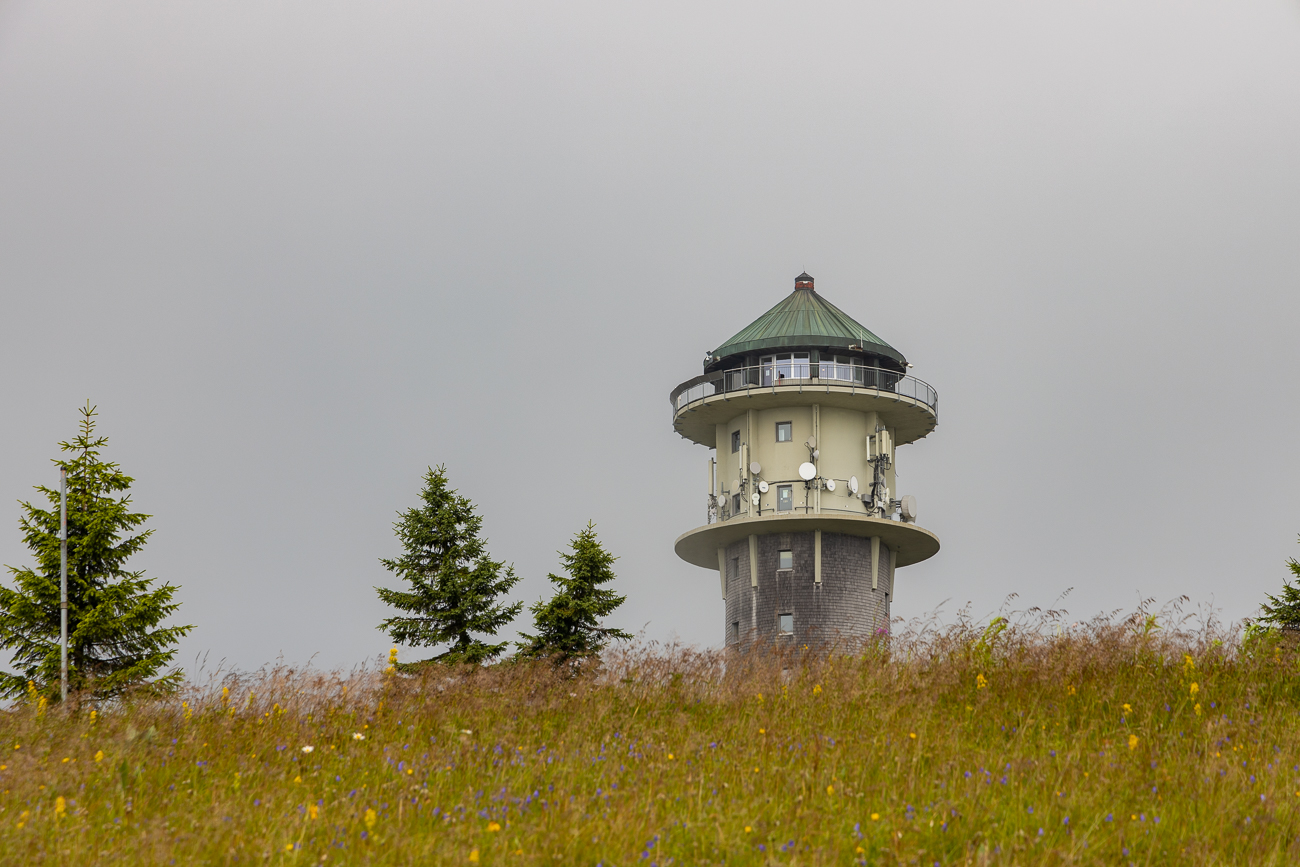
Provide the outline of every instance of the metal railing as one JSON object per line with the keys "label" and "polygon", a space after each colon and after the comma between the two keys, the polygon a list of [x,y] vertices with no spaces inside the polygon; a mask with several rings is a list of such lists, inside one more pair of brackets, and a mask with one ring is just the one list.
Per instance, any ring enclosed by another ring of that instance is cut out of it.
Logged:
{"label": "metal railing", "polygon": [[806,387],[829,386],[885,392],[911,398],[929,407],[937,414],[937,391],[927,383],[914,377],[891,370],[854,364],[838,364],[830,362],[783,361],[774,363],[731,369],[702,375],[679,385],[670,396],[674,415],[691,404],[718,394],[797,386]]}

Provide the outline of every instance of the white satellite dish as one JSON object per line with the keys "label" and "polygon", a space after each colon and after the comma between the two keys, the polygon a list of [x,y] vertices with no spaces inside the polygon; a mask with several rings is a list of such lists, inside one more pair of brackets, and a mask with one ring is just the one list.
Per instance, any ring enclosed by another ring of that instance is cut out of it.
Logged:
{"label": "white satellite dish", "polygon": [[836,487],[836,483],[834,479],[826,479],[826,488],[830,491],[834,491]]}
{"label": "white satellite dish", "polygon": [[812,463],[804,462],[799,466],[798,471],[799,477],[805,481],[809,481],[816,477],[817,473],[817,469]]}
{"label": "white satellite dish", "polygon": [[806,446],[810,449],[815,449],[817,444],[815,437],[809,437],[806,442]]}
{"label": "white satellite dish", "polygon": [[751,463],[749,468],[752,475],[759,475],[762,470],[760,463],[755,461]]}
{"label": "white satellite dish", "polygon": [[857,494],[859,486],[856,476],[851,476],[848,482],[848,487],[851,494]]}
{"label": "white satellite dish", "polygon": [[900,507],[901,515],[905,521],[910,522],[915,521],[917,514],[917,508],[915,496],[910,495],[905,495],[901,498]]}
{"label": "white satellite dish", "polygon": [[760,494],[756,492],[751,496],[752,504],[756,507],[760,505]]}
{"label": "white satellite dish", "polygon": [[760,480],[758,484],[758,490],[762,493],[768,493],[768,482]]}
{"label": "white satellite dish", "polygon": [[738,479],[733,479],[731,489],[732,493],[740,491],[740,483]]}

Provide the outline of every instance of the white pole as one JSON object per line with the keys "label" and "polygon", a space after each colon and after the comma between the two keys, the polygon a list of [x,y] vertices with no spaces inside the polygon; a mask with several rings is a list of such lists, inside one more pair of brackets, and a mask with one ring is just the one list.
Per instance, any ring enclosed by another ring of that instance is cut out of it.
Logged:
{"label": "white pole", "polygon": [[68,613],[67,580],[67,484],[66,469],[61,468],[61,520],[59,537],[61,541],[61,568],[60,589],[61,629],[60,633],[61,653],[61,698],[66,703],[68,687]]}

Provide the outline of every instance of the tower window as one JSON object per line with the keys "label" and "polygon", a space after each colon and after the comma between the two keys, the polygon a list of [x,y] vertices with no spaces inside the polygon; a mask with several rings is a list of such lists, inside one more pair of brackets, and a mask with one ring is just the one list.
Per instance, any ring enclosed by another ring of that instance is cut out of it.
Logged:
{"label": "tower window", "polygon": [[733,643],[739,641],[739,629],[740,625],[739,621],[733,621],[731,625],[731,633],[730,638]]}
{"label": "tower window", "polygon": [[741,511],[741,494],[738,493],[733,496],[733,502],[732,511],[733,515],[738,515]]}
{"label": "tower window", "polygon": [[740,450],[740,431],[736,430],[731,433],[731,450],[733,454]]}
{"label": "tower window", "polygon": [[790,485],[782,485],[777,487],[777,508],[778,512],[790,511],[793,510],[793,487]]}
{"label": "tower window", "polygon": [[739,576],[739,558],[731,558],[730,562],[729,579],[737,579]]}
{"label": "tower window", "polygon": [[776,442],[792,442],[792,422],[776,422]]}
{"label": "tower window", "polygon": [[793,613],[780,613],[778,620],[778,630],[780,634],[786,635],[790,635],[794,633]]}
{"label": "tower window", "polygon": [[780,550],[778,556],[778,570],[793,570],[793,552],[790,550]]}

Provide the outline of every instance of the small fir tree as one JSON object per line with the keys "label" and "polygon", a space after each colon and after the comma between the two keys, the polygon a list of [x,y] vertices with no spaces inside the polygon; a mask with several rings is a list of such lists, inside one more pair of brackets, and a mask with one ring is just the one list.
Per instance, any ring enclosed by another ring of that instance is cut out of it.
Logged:
{"label": "small fir tree", "polygon": [[523,657],[551,657],[559,664],[573,662],[598,654],[611,639],[629,640],[633,637],[625,631],[600,626],[600,620],[609,615],[625,601],[625,597],[600,586],[614,580],[616,576],[611,567],[617,558],[606,551],[597,538],[593,523],[589,522],[571,541],[571,552],[558,552],[567,576],[547,575],[558,590],[549,601],[539,601],[530,607],[537,635],[521,634],[525,641],[517,644]]}
{"label": "small fir tree", "polygon": [[[109,439],[94,435],[96,410],[88,404],[82,411],[80,435],[59,447],[74,457],[52,461],[67,472],[67,575],[70,690],[89,689],[96,698],[107,698],[133,687],[147,686],[159,692],[174,688],[184,676],[180,670],[158,675],[174,659],[176,642],[194,626],[158,626],[180,607],[173,599],[178,587],[166,583],[155,588],[142,571],[127,571],[125,562],[144,547],[153,530],[139,530],[150,516],[132,511],[128,491],[133,481],[116,463],[102,460],[99,454]],[[21,527],[25,542],[36,558],[36,568],[8,567],[17,588],[0,587],[0,647],[10,651],[18,673],[0,673],[0,694],[11,698],[33,689],[51,698],[58,697],[60,681],[60,496],[58,488],[36,486],[50,504],[49,510],[22,501]]]}
{"label": "small fir tree", "polygon": [[1254,622],[1258,625],[1292,631],[1300,631],[1300,586],[1292,585],[1291,580],[1300,580],[1300,562],[1291,557],[1286,563],[1293,577],[1285,582],[1280,596],[1268,595],[1268,603],[1261,606],[1264,614]]}
{"label": "small fir tree", "polygon": [[397,643],[412,646],[451,645],[441,653],[423,662],[399,664],[398,668],[409,671],[431,662],[480,664],[500,654],[510,642],[488,644],[473,635],[493,636],[519,613],[523,603],[506,604],[496,601],[519,580],[512,568],[490,558],[480,534],[482,520],[471,501],[449,487],[444,465],[426,472],[421,507],[402,511],[394,528],[405,552],[399,559],[380,559],[384,566],[409,585],[409,591],[375,587],[382,601],[408,614],[385,619],[379,626]]}

